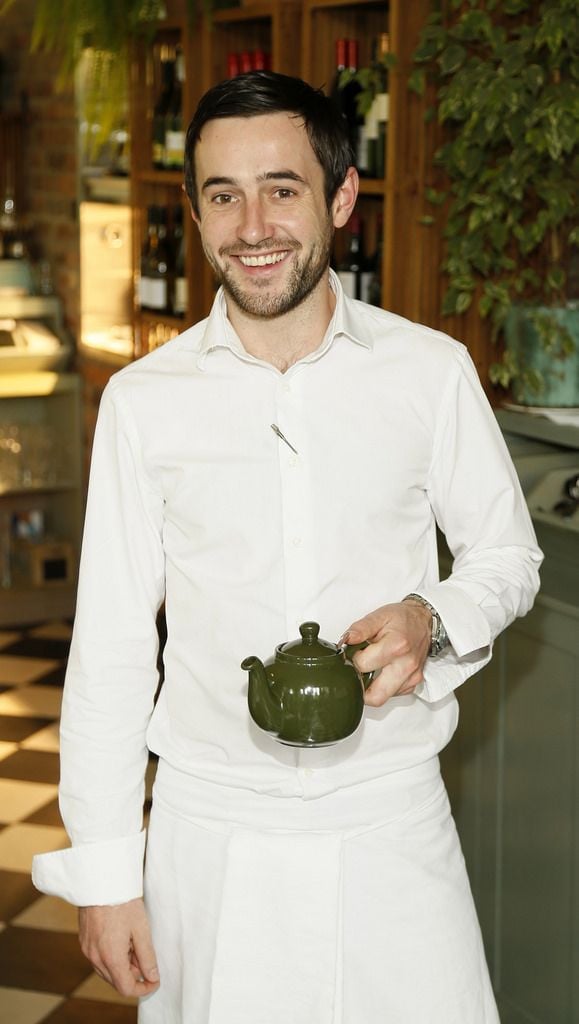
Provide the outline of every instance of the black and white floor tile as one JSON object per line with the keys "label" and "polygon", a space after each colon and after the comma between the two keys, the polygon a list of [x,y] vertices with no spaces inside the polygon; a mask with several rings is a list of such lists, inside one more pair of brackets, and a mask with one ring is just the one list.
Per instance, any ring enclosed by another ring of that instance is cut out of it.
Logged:
{"label": "black and white floor tile", "polygon": [[135,1024],[136,1002],[119,996],[91,970],[77,943],[77,910],[59,899],[40,895],[29,880],[32,854],[68,846],[58,809],[57,788],[59,774],[58,723],[64,671],[70,640],[70,624],[56,621],[28,628],[0,630],[0,1024]]}

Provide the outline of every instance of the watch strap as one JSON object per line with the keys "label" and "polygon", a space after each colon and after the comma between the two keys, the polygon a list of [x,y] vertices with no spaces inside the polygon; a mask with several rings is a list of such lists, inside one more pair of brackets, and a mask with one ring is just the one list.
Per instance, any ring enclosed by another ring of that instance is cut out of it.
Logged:
{"label": "watch strap", "polygon": [[409,593],[402,601],[411,600],[420,603],[430,611],[432,617],[431,636],[431,641],[428,657],[435,657],[443,651],[450,643],[447,633],[441,618],[437,610],[424,598],[420,595],[415,593]]}

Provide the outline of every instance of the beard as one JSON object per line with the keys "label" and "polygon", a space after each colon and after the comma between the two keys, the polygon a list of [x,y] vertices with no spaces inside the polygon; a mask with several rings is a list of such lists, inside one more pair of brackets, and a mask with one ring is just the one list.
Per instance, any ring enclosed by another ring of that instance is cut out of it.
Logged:
{"label": "beard", "polygon": [[[293,250],[296,254],[287,285],[281,292],[267,293],[271,285],[268,281],[263,281],[263,294],[253,293],[247,290],[237,281],[231,264],[220,266],[211,252],[204,246],[205,254],[214,272],[218,285],[222,286],[227,296],[246,314],[260,318],[271,319],[284,315],[299,306],[314,290],[324,275],[329,265],[333,238],[333,226],[329,220],[325,233],[318,241],[314,243],[306,257],[301,256],[302,247],[299,243],[282,240],[266,240],[257,247],[243,247],[248,255],[259,255],[260,251],[267,251],[273,248]],[[221,248],[219,254],[222,258],[239,249],[239,245]]]}

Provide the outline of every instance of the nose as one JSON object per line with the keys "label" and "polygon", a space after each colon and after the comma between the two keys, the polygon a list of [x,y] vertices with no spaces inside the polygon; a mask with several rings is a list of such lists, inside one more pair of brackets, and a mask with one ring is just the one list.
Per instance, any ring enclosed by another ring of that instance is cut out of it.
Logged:
{"label": "nose", "polygon": [[238,226],[238,237],[247,244],[253,246],[272,236],[272,229],[268,217],[266,204],[261,196],[247,197],[240,206],[240,218]]}

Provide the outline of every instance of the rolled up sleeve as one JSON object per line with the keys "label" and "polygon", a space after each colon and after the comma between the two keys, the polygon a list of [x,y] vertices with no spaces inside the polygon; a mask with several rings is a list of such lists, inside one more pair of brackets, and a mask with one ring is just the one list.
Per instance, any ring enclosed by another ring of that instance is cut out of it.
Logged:
{"label": "rolled up sleeve", "polygon": [[59,897],[77,906],[115,905],[140,897],[143,893],[143,864],[146,834],[144,829],[139,835],[95,843],[88,843],[66,849],[38,855],[33,858],[32,873],[33,883],[41,892]]}

